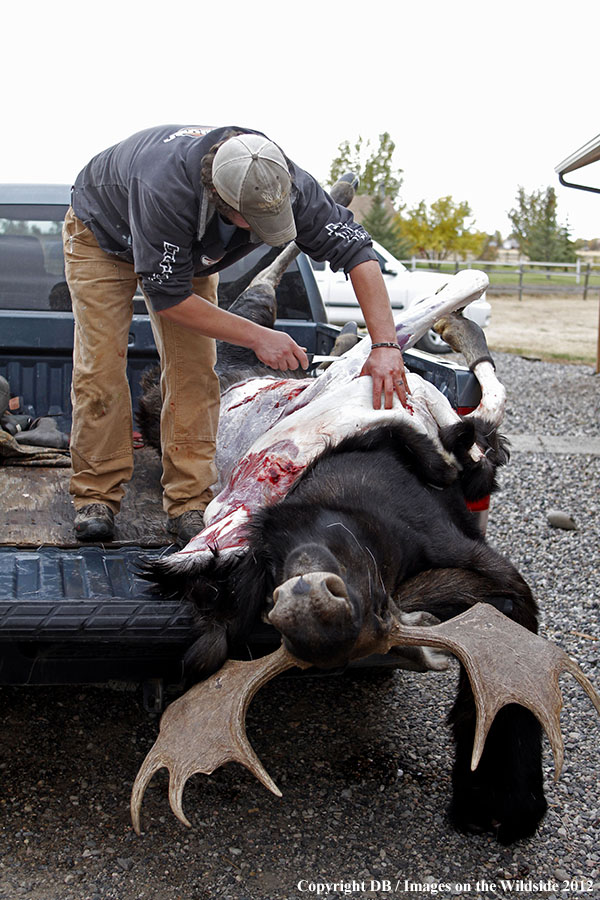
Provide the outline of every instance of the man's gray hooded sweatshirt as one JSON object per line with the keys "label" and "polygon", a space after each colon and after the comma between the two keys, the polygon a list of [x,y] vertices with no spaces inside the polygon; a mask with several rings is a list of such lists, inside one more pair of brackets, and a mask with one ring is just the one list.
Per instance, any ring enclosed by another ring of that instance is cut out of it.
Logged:
{"label": "man's gray hooded sweatshirt", "polygon": [[[223,227],[224,222],[209,202],[201,180],[201,160],[215,144],[234,134],[260,132],[233,126],[210,128],[167,125],[141,131],[95,156],[78,176],[72,191],[72,204],[75,214],[94,234],[103,250],[133,264],[142,281],[142,287],[156,311],[172,307],[193,294],[192,277],[217,272],[251,252],[260,242],[257,236],[245,229]],[[359,263],[376,258],[369,236],[348,210],[337,205],[312,176],[288,160],[292,183],[292,204],[297,233],[296,243],[308,255],[318,261],[328,260],[333,270],[343,269],[347,273]]]}

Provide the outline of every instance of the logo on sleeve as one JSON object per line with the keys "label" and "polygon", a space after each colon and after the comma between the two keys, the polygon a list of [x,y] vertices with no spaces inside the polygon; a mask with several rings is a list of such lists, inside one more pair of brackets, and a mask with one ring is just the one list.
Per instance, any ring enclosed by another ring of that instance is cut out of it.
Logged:
{"label": "logo on sleeve", "polygon": [[326,229],[330,236],[339,238],[348,241],[361,241],[369,238],[367,232],[357,223],[345,223],[340,222],[336,223],[331,223],[326,225]]}
{"label": "logo on sleeve", "polygon": [[168,280],[173,271],[173,266],[176,259],[176,255],[179,251],[180,247],[165,241],[163,243],[164,251],[162,259],[159,265],[161,271],[150,276],[150,280],[161,285]]}
{"label": "logo on sleeve", "polygon": [[170,136],[163,140],[163,143],[168,143],[178,137],[193,137],[191,138],[201,137],[209,133],[213,128],[210,126],[189,126],[180,129],[170,135]]}

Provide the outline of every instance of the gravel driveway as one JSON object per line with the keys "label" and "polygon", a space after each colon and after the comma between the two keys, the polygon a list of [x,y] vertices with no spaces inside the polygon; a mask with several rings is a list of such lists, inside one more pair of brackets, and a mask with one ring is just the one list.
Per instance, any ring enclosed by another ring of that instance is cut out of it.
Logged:
{"label": "gravel driveway", "polygon": [[[302,897],[532,897],[600,897],[600,795],[598,759],[599,722],[588,699],[570,676],[563,677],[565,764],[560,782],[553,784],[551,753],[545,742],[548,813],[536,837],[506,850],[490,836],[462,836],[452,830],[444,815],[450,789],[451,747],[444,720],[452,701],[457,667],[445,673],[420,675],[403,672],[325,678],[282,678],[262,689],[249,711],[248,732],[255,748],[284,794],[277,800],[239,766],[231,765],[209,777],[195,776],[185,790],[185,809],[194,827],[188,831],[169,813],[162,771],[148,789],[143,808],[144,836],[136,838],[129,823],[128,802],[133,779],[157,732],[157,720],[143,711],[138,691],[113,688],[1,688],[0,899],[5,900],[209,900],[295,900]],[[588,367],[559,366],[497,354],[498,370],[510,393],[505,431],[510,434],[536,433],[572,438],[572,455],[516,452],[502,476],[503,491],[493,500],[488,537],[515,561],[533,588],[542,608],[542,632],[574,656],[598,686],[600,510],[599,506],[600,456],[579,453],[584,438],[600,437],[598,406],[600,383]],[[549,527],[544,513],[553,506],[572,514],[578,530],[564,531]]]}

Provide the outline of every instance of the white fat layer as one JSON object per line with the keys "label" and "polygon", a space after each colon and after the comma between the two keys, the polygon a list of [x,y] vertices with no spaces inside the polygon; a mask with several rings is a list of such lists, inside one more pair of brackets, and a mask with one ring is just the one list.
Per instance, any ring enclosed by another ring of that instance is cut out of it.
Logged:
{"label": "white fat layer", "polygon": [[296,391],[301,391],[311,384],[314,379],[284,379],[272,377],[263,377],[242,382],[231,387],[222,395],[217,442],[216,465],[219,475],[218,490],[227,483],[234,465],[248,450],[255,441],[281,418],[289,402],[290,394],[294,395]]}
{"label": "white fat layer", "polygon": [[399,338],[408,337],[407,343],[401,342],[404,350],[411,347],[441,318],[457,309],[461,309],[481,296],[489,285],[489,278],[485,273],[478,270],[463,270],[448,278],[448,282],[442,290],[430,297],[426,297],[414,304],[405,312],[399,313],[396,317],[396,330]]}
{"label": "white fat layer", "polygon": [[[397,338],[402,349],[407,349],[415,344],[432,326],[437,320],[466,305],[481,295],[490,282],[486,274],[475,270],[464,270],[449,278],[448,283],[440,292],[413,305],[407,313],[401,312],[395,317]],[[291,403],[286,414],[293,412],[297,405],[312,401],[316,397],[327,391],[331,382],[348,384],[359,374],[371,350],[371,341],[369,337],[365,337],[350,350],[330,365],[324,374],[315,380],[297,400]]]}
{"label": "white fat layer", "polygon": [[[205,530],[189,542],[181,553],[186,554],[205,551],[209,545],[239,550],[239,528],[260,507],[275,502],[285,495],[292,483],[284,481],[276,486],[264,476],[275,458],[280,469],[290,468],[299,473],[328,447],[338,445],[344,438],[378,425],[403,422],[416,431],[429,437],[447,462],[455,463],[439,441],[439,427],[460,421],[459,417],[442,394],[418,375],[409,372],[407,376],[410,393],[410,409],[405,409],[395,396],[392,409],[374,409],[372,405],[372,387],[370,378],[357,377],[349,384],[335,386],[306,405],[283,417],[256,439],[246,453],[241,456],[231,470],[229,482],[205,509]],[[230,490],[230,483],[237,480],[236,491]],[[244,472],[250,473],[245,482],[239,475]]]}
{"label": "white fat layer", "polygon": [[[219,475],[219,488],[226,483],[235,464],[261,434],[269,430],[278,421],[330,391],[331,386],[339,387],[351,384],[360,374],[371,348],[371,341],[367,336],[329,366],[326,372],[316,379],[286,380],[263,378],[246,381],[232,387],[223,395],[218,435],[216,464]],[[486,274],[475,270],[465,270],[449,277],[448,283],[439,293],[418,302],[405,313],[399,313],[396,319],[396,329],[399,340],[405,349],[412,346],[431,328],[434,322],[458,308],[462,308],[482,294],[489,282]],[[256,396],[252,403],[249,399],[254,392]]]}
{"label": "white fat layer", "polygon": [[[257,509],[281,499],[304,468],[329,446],[335,446],[346,437],[378,425],[401,422],[430,438],[447,464],[456,465],[456,459],[443,448],[439,436],[439,428],[459,422],[460,418],[439,390],[416,374],[407,372],[410,408],[405,409],[394,395],[392,409],[372,409],[372,379],[359,376],[371,347],[370,339],[366,338],[337,360],[318,379],[286,379],[268,378],[250,379],[232,387],[223,394],[218,436],[217,461],[221,489],[205,511],[206,528],[181,551],[170,558],[176,567],[179,559],[207,559],[212,546],[224,553],[240,552],[244,546],[242,529]],[[468,270],[451,277],[441,292],[416,304],[397,325],[398,338],[409,336],[409,347],[441,317],[465,305],[483,292],[488,282],[484,273]],[[482,402],[477,411],[503,408],[504,391],[489,363],[480,363],[474,371],[482,386]],[[269,478],[269,468],[275,464],[284,474],[280,481]],[[482,451],[475,444],[470,453],[475,462],[483,457]]]}

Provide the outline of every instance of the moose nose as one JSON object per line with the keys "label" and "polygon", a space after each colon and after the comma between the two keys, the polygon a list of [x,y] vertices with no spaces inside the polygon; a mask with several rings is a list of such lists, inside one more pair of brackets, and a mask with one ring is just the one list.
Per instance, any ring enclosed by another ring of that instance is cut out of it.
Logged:
{"label": "moose nose", "polygon": [[324,668],[345,664],[360,630],[360,617],[351,602],[346,584],[341,577],[334,573],[321,571],[307,573],[290,578],[274,591],[274,606],[268,616],[270,623],[274,625],[282,635],[287,649],[299,658]]}
{"label": "moose nose", "polygon": [[[307,595],[316,594],[323,597],[330,595],[335,599],[348,599],[348,595],[345,583],[341,577],[332,573],[310,573],[307,575],[301,575],[291,586],[291,592],[295,595]],[[312,578],[313,575],[317,577]]]}
{"label": "moose nose", "polygon": [[274,607],[267,618],[280,630],[284,631],[292,625],[297,626],[300,622],[315,619],[323,623],[341,622],[352,617],[352,611],[347,588],[342,578],[334,573],[322,572],[311,572],[288,579],[273,592]]}
{"label": "moose nose", "polygon": [[328,573],[321,583],[322,591],[330,595],[334,599],[348,601],[348,593],[345,583],[341,577],[332,573]]}
{"label": "moose nose", "polygon": [[335,606],[340,600],[346,607],[348,602],[348,591],[342,578],[334,573],[322,572],[310,572],[291,578],[275,589],[273,596],[274,604],[283,601],[296,605],[303,600],[309,599],[312,606],[316,603],[319,608],[329,603]]}

